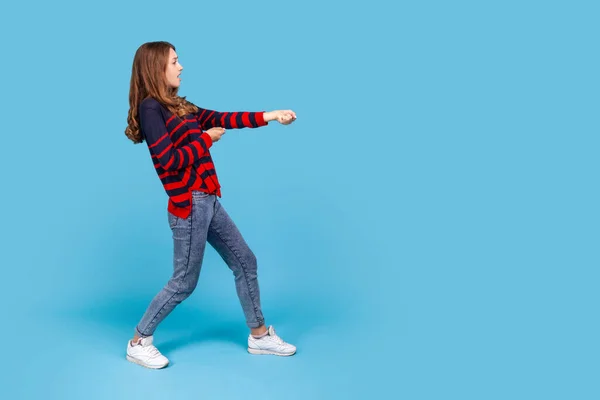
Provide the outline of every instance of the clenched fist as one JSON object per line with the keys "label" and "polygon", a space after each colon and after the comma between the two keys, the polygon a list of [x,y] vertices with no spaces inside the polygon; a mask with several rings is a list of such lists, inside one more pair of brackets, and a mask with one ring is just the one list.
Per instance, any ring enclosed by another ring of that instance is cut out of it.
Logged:
{"label": "clenched fist", "polygon": [[288,125],[292,123],[292,122],[296,120],[296,115],[294,111],[290,110],[274,110],[276,111],[265,112],[263,116],[265,121],[271,121],[275,120],[284,125]]}
{"label": "clenched fist", "polygon": [[214,127],[207,130],[206,133],[208,133],[211,138],[213,142],[217,142],[225,132],[225,129],[221,127]]}

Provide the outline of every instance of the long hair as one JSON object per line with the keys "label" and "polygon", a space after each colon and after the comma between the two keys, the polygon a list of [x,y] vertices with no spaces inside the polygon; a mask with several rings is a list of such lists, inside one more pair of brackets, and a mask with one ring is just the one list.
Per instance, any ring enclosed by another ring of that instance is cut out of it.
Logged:
{"label": "long hair", "polygon": [[140,124],[138,112],[140,103],[147,97],[152,97],[167,108],[171,112],[179,117],[199,111],[197,107],[183,97],[178,96],[178,88],[169,87],[166,80],[166,71],[170,49],[176,50],[174,46],[166,41],[144,43],[139,47],[134,56],[130,85],[129,102],[130,107],[127,119],[128,125],[125,130],[125,135],[135,143],[143,143],[143,137],[140,131]]}

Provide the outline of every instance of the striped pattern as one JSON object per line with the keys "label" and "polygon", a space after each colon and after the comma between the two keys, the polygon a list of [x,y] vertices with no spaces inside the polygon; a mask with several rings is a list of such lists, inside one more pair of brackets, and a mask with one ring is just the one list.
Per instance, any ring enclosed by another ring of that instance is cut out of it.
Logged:
{"label": "striped pattern", "polygon": [[212,159],[209,150],[213,143],[211,138],[205,131],[213,127],[222,127],[226,129],[247,128],[256,128],[268,124],[264,121],[263,112],[220,112],[200,108],[196,114],[191,114],[181,118],[171,113],[156,100],[148,97],[141,103],[139,111],[142,134],[147,144],[156,171],[169,198],[168,211],[181,218],[187,218],[191,210],[191,191],[197,190],[221,196],[220,186]]}

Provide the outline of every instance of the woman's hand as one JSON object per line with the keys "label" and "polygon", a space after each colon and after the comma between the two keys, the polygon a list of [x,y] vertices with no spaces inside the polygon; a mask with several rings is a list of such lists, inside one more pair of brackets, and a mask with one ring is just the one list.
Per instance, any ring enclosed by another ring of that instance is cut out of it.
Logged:
{"label": "woman's hand", "polygon": [[263,113],[264,120],[268,122],[274,120],[284,125],[288,125],[292,123],[292,122],[296,120],[296,115],[294,111],[290,110],[277,110],[273,111]]}
{"label": "woman's hand", "polygon": [[212,127],[204,132],[208,133],[212,140],[214,142],[218,141],[225,132],[225,129],[221,127]]}

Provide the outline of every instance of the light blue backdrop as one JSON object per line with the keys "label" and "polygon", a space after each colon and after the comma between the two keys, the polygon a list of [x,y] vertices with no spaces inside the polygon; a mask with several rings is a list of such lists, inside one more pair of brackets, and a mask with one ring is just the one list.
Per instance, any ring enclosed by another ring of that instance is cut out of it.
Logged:
{"label": "light blue backdrop", "polygon": [[[145,1],[97,2],[34,1],[2,4],[1,96],[3,189],[1,198],[2,344],[1,398],[12,399],[253,399],[346,399],[363,398],[444,399],[598,399],[599,160],[598,3],[590,1],[258,2]],[[173,362],[165,371],[148,371],[124,361],[125,344],[148,303],[170,276],[171,246],[164,193],[153,170],[145,145],[134,146],[124,136],[132,58],[139,44],[163,39],[175,44],[184,68],[181,93],[200,106],[224,111],[294,109],[299,119],[289,127],[274,124],[257,130],[229,131],[212,151],[223,189],[222,201],[258,257],[265,315],[283,337],[300,348],[293,358],[253,357],[245,351],[246,330],[230,272],[212,248],[207,253],[198,289],[156,332],[156,344]]]}

